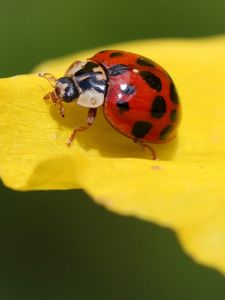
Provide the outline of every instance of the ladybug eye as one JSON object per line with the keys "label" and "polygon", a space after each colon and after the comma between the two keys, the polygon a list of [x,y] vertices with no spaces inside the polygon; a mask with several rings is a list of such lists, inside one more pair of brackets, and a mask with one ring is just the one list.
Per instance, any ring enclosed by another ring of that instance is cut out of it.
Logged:
{"label": "ladybug eye", "polygon": [[71,102],[78,98],[79,94],[78,90],[72,78],[68,77],[62,77],[57,80],[56,88],[55,86],[55,92],[63,101],[67,102]]}

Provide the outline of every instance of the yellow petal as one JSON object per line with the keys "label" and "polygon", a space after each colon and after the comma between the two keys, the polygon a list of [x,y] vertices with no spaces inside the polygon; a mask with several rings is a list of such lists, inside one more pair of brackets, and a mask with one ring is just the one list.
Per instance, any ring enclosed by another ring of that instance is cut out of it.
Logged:
{"label": "yellow petal", "polygon": [[[148,153],[114,130],[110,126],[104,119],[100,110],[97,120],[89,131],[80,134],[71,148],[66,147],[65,143],[74,127],[84,123],[87,111],[72,104],[66,106],[66,116],[63,120],[59,115],[57,108],[44,102],[43,97],[50,89],[49,84],[35,74],[15,77],[0,80],[0,141],[1,145],[0,158],[0,175],[7,186],[20,190],[82,188],[99,203],[111,210],[126,215],[133,215],[143,219],[152,221],[175,230],[185,250],[199,262],[216,268],[225,274],[225,188],[224,184],[225,162],[225,37],[188,40],[169,40],[141,41],[111,46],[107,48],[121,49],[136,52],[151,58],[165,67],[175,80],[182,102],[183,117],[179,130],[179,136],[169,144],[154,146],[160,161],[151,161]],[[60,77],[75,59],[80,60],[92,56],[98,49],[47,62],[39,66],[36,71],[51,72]]]}

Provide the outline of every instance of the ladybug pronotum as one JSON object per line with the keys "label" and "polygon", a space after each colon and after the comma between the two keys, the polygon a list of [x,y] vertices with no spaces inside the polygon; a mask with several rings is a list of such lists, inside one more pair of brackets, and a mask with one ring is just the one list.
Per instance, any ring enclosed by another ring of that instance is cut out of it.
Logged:
{"label": "ladybug pronotum", "polygon": [[180,109],[177,92],[173,81],[166,71],[156,63],[151,60],[140,55],[128,52],[116,50],[105,50],[99,52],[85,61],[75,61],[67,70],[64,77],[57,79],[52,75],[48,73],[41,73],[40,76],[44,77],[50,81],[54,89],[45,96],[44,99],[50,99],[55,103],[59,105],[61,115],[64,116],[63,102],[71,102],[75,101],[79,105],[88,108],[88,113],[86,125],[75,128],[67,143],[70,146],[75,137],[77,132],[83,131],[89,128],[95,119],[98,107],[102,107],[104,116],[111,126],[124,135],[132,139],[134,142],[150,149],[152,154],[152,158],[156,159],[155,151],[146,143],[164,143],[169,141],[174,137],[179,118]]}

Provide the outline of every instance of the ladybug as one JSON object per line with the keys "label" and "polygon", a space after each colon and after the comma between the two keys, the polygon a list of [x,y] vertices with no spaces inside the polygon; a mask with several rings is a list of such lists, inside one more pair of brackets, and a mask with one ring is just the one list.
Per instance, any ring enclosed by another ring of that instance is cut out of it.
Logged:
{"label": "ladybug", "polygon": [[63,102],[75,102],[79,105],[88,108],[88,114],[85,126],[76,127],[67,143],[70,146],[78,131],[83,131],[90,127],[95,119],[98,107],[102,107],[104,116],[111,126],[124,135],[132,139],[134,142],[150,149],[152,153],[152,158],[157,159],[154,151],[147,143],[164,143],[169,141],[174,137],[179,118],[180,108],[178,95],[173,81],[166,71],[159,65],[153,61],[140,55],[124,51],[116,50],[105,50],[99,52],[85,61],[75,61],[68,69],[63,77],[57,79],[52,75],[48,73],[42,73],[38,75],[46,78],[55,89],[47,94],[43,99],[51,99],[53,103],[58,104],[60,108],[61,115],[64,116]]}

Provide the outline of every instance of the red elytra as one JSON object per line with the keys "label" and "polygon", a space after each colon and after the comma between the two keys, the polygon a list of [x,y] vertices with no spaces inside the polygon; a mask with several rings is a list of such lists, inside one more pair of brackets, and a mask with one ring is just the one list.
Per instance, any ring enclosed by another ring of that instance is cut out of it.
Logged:
{"label": "red elytra", "polygon": [[[178,101],[178,96],[173,81],[166,71],[160,66],[151,60],[136,54],[123,51],[107,50],[98,53],[89,59],[103,65],[108,75],[108,87],[103,108],[104,115],[107,120],[116,130],[133,139],[139,139],[144,142],[157,143],[166,143],[174,137],[179,118],[180,108]],[[118,70],[115,66],[121,66],[122,71]],[[122,68],[122,66],[128,66],[127,70]],[[113,74],[114,69],[116,75]],[[125,85],[129,86],[126,89]]]}

